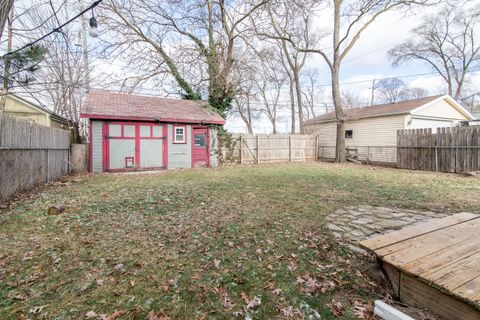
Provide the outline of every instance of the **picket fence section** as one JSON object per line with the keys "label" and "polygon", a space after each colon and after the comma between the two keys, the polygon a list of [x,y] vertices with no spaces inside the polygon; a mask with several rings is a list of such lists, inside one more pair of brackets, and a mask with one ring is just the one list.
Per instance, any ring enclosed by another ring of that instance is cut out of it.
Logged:
{"label": "picket fence section", "polygon": [[63,130],[38,125],[28,121],[16,118],[11,116],[4,115],[0,117],[0,203],[12,195],[21,190],[33,187],[38,184],[48,182],[69,173],[70,143],[70,132]]}
{"label": "picket fence section", "polygon": [[273,134],[269,135],[255,134],[233,134],[232,136],[234,143],[229,150],[223,150],[223,159],[228,159],[232,162],[236,162],[242,164],[248,164],[265,163],[289,161],[313,161],[317,159],[318,155],[318,142],[316,136],[308,135],[284,134]]}
{"label": "picket fence section", "polygon": [[480,127],[476,126],[467,126],[465,127],[456,127],[438,128],[436,133],[432,133],[432,129],[413,129],[399,130],[397,134],[397,167],[407,169],[433,171],[457,173],[464,173],[480,170]]}

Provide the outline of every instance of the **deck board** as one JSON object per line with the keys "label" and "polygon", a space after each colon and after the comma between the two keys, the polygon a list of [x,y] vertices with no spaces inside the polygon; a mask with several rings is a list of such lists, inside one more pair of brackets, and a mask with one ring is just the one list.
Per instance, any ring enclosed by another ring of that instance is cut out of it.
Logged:
{"label": "deck board", "polygon": [[441,219],[437,219],[424,223],[402,229],[398,231],[392,232],[385,235],[367,239],[361,242],[362,245],[370,250],[375,250],[395,244],[412,238],[450,226],[468,221],[473,219],[477,219],[479,216],[471,213],[464,212]]}
{"label": "deck board", "polygon": [[[362,241],[360,245],[364,248],[372,251],[382,260],[384,265],[390,266],[387,274],[392,282],[399,286],[398,291],[401,299],[409,302],[413,302],[419,305],[440,310],[451,319],[480,319],[480,311],[473,306],[480,306],[480,215],[468,213],[462,213],[445,218],[433,220],[384,235]],[[458,315],[448,312],[448,303],[455,307],[459,311]],[[423,288],[424,294],[420,294],[411,288]],[[439,306],[440,301],[447,306]],[[462,302],[469,306],[462,307]],[[396,275],[393,280],[391,274]],[[432,288],[427,290],[426,286]]]}

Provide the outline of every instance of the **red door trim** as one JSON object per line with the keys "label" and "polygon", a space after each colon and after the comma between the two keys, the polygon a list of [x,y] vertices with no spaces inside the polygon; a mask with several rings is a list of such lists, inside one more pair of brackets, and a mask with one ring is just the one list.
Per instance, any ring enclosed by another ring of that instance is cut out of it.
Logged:
{"label": "red door trim", "polygon": [[194,133],[195,129],[206,129],[207,131],[207,167],[210,167],[210,128],[206,126],[192,126],[191,129],[191,167],[194,168],[194,149],[195,145],[194,140]]}
{"label": "red door trim", "polygon": [[93,120],[89,119],[89,172],[92,173],[93,173],[93,169],[92,152],[92,140],[93,142],[92,135],[92,121]]}

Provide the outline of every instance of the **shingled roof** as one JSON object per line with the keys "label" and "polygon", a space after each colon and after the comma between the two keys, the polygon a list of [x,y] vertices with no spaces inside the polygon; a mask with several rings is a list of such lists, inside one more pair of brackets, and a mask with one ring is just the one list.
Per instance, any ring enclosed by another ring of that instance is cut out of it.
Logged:
{"label": "shingled roof", "polygon": [[[359,108],[354,108],[345,110],[346,114],[346,120],[352,120],[364,118],[383,116],[403,114],[408,113],[417,108],[442,97],[442,95],[438,95],[417,99],[404,101],[396,103],[377,105]],[[312,124],[336,121],[336,116],[334,111],[332,111],[306,121],[305,124]]]}
{"label": "shingled roof", "polygon": [[80,115],[85,118],[98,119],[125,120],[152,121],[183,123],[224,124],[226,120],[211,109],[206,101],[199,101],[163,98],[159,97],[138,95],[100,90],[91,90],[87,96],[85,105]]}

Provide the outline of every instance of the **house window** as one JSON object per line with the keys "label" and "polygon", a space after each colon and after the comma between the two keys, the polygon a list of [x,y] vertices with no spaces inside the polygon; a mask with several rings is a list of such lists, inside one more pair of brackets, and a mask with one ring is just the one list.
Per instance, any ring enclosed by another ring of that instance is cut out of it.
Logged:
{"label": "house window", "polygon": [[186,143],[186,128],[183,126],[174,126],[173,129],[174,136],[173,137],[173,143]]}
{"label": "house window", "polygon": [[345,138],[351,139],[352,137],[353,139],[353,130],[345,130]]}

